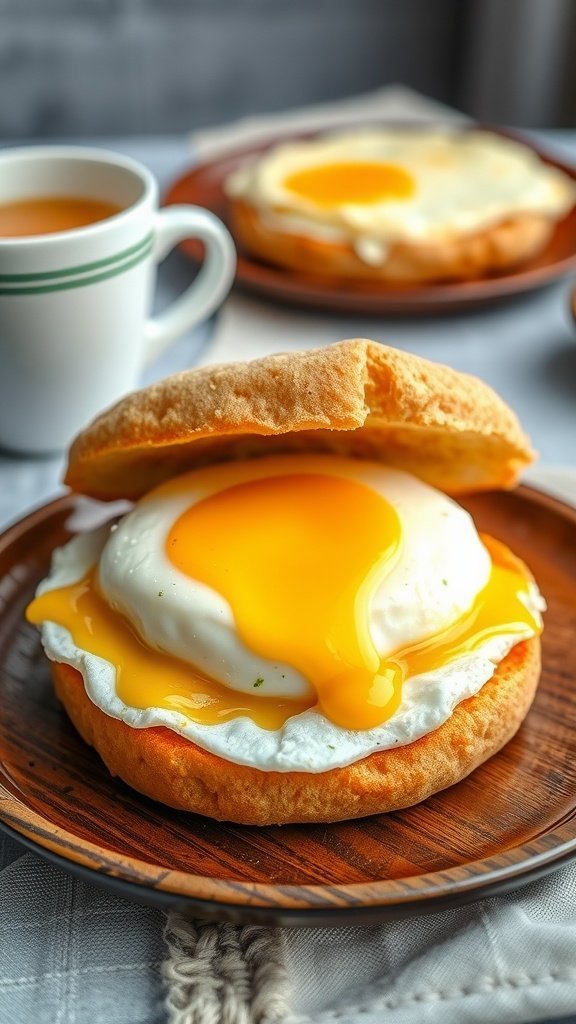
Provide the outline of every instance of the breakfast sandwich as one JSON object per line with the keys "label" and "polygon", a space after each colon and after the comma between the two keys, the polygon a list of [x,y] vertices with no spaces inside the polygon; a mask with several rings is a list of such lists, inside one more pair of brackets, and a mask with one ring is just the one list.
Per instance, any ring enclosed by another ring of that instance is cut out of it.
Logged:
{"label": "breakfast sandwich", "polygon": [[124,517],[77,536],[54,554],[52,568],[26,613],[40,628],[59,698],[82,737],[97,750],[111,772],[142,793],[171,807],[246,824],[335,821],[408,807],[461,780],[512,738],[530,707],[539,677],[543,600],[528,568],[496,538],[479,534],[470,515],[450,496],[485,489],[512,487],[533,453],[513,413],[488,386],[474,378],[369,340],[350,340],[319,349],[185,371],[128,396],[89,425],[71,447],[66,479],[72,490],[100,499],[128,498],[135,503]]}
{"label": "breakfast sandwich", "polygon": [[396,130],[375,128],[284,142],[237,167],[225,181],[231,227],[235,238],[250,254],[276,265],[330,278],[414,283],[475,278],[488,273],[503,272],[534,257],[545,248],[557,224],[576,202],[575,182],[566,174],[542,161],[530,147],[491,132],[430,129]]}

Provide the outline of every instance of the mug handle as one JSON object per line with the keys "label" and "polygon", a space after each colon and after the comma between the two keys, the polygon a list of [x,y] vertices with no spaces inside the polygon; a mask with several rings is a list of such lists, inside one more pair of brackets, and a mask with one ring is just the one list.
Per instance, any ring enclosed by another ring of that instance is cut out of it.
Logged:
{"label": "mug handle", "polygon": [[185,291],[158,316],[147,321],[145,325],[145,345],[144,364],[148,365],[167,348],[174,339],[210,315],[227,295],[233,281],[236,264],[236,252],[230,233],[218,218],[209,211],[198,207],[185,205],[175,205],[156,213],[154,224],[155,243],[152,258],[155,263],[160,262],[175,245],[188,238],[197,238],[205,244],[205,256],[198,275]]}

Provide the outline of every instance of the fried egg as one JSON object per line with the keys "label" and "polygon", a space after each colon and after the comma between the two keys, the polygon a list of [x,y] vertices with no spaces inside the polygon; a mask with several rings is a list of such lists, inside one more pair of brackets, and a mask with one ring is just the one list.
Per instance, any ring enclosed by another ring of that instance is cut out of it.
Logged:
{"label": "fried egg", "polygon": [[82,674],[88,695],[102,711],[136,728],[164,725],[224,759],[266,770],[318,772],[348,764],[376,750],[409,743],[443,724],[459,702],[479,691],[514,644],[541,631],[542,598],[506,549],[479,536],[470,515],[447,496],[404,472],[374,463],[325,455],[286,456],[233,462],[192,471],[152,490],[121,521],[78,536],[55,554],[52,569],[27,612],[30,621],[41,624],[47,657],[73,666]]}
{"label": "fried egg", "polygon": [[225,190],[232,197],[242,198],[258,209],[263,222],[273,230],[304,235],[324,241],[351,243],[364,263],[377,265],[385,260],[391,242],[443,244],[461,235],[478,232],[520,213],[540,213],[557,220],[567,213],[576,199],[574,184],[566,174],[544,163],[529,147],[489,132],[407,131],[373,129],[281,144],[239,167],[226,179]]}

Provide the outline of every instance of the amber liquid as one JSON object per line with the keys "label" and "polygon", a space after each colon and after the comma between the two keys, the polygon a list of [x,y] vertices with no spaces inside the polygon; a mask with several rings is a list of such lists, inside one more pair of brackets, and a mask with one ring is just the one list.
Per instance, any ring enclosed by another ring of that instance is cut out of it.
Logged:
{"label": "amber liquid", "polygon": [[23,199],[5,204],[0,204],[0,237],[15,237],[41,235],[66,231],[95,223],[116,215],[123,208],[115,204],[89,198],[64,196],[44,196],[33,198]]}

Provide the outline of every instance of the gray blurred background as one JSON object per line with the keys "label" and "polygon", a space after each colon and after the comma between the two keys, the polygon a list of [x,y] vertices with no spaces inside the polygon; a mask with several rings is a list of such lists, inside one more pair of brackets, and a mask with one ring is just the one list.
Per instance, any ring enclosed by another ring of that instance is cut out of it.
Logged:
{"label": "gray blurred background", "polygon": [[241,116],[342,97],[399,81],[485,120],[535,127],[562,127],[576,124],[576,79],[573,56],[576,51],[576,0],[0,0],[0,136],[3,140],[77,136],[178,133]]}

